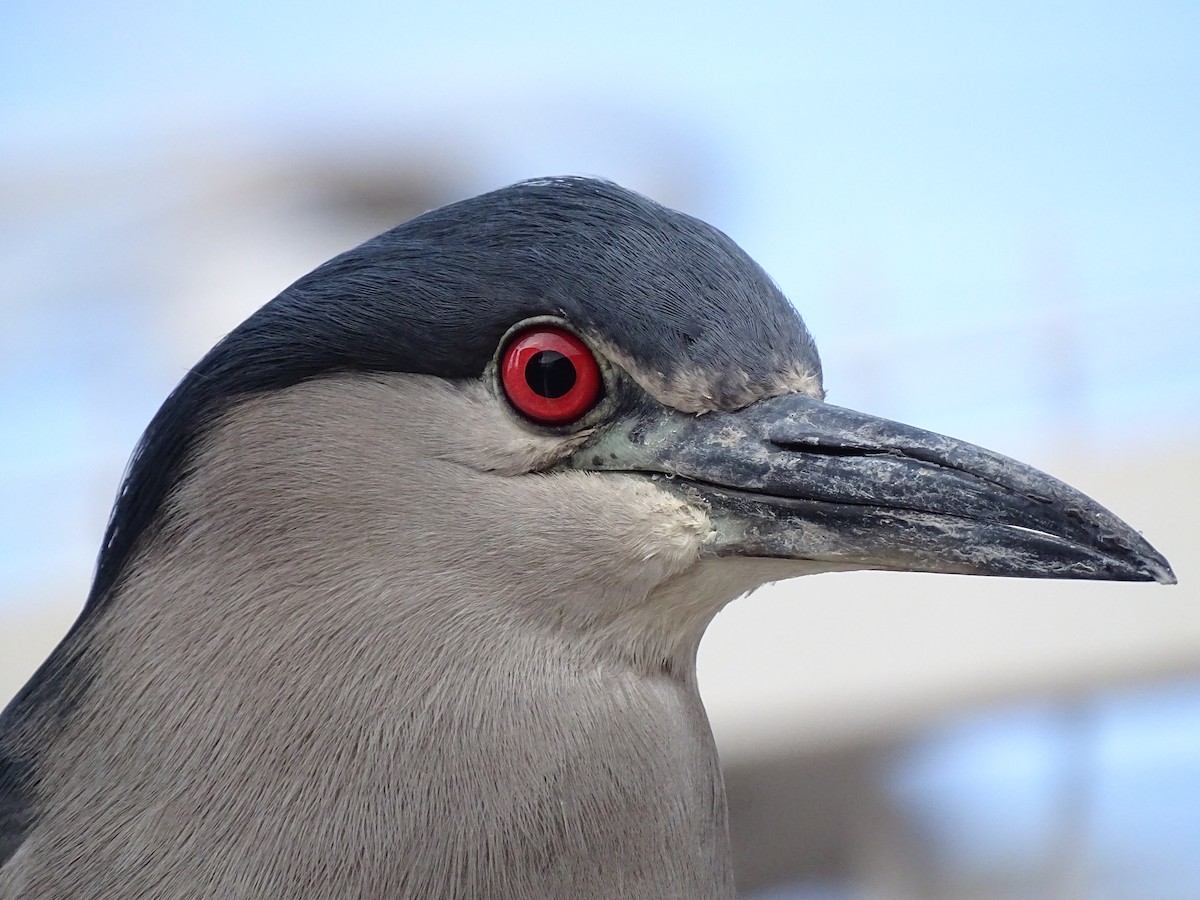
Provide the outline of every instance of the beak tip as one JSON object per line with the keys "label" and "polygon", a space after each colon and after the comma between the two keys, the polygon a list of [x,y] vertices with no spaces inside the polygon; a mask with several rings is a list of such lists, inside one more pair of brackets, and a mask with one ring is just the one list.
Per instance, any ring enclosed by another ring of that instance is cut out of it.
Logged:
{"label": "beak tip", "polygon": [[1179,582],[1169,563],[1163,558],[1159,556],[1159,559],[1150,561],[1146,568],[1147,572],[1157,583],[1165,585],[1174,585]]}
{"label": "beak tip", "polygon": [[1147,541],[1140,533],[1136,533],[1137,541],[1131,546],[1138,564],[1138,571],[1143,581],[1152,581],[1165,585],[1172,585],[1177,584],[1177,578],[1170,564],[1165,557]]}
{"label": "beak tip", "polygon": [[1129,528],[1117,549],[1110,544],[1100,552],[1102,557],[1106,557],[1103,567],[1111,580],[1128,581],[1155,582],[1166,585],[1172,585],[1177,583],[1176,575],[1166,558],[1152,546],[1139,534]]}
{"label": "beak tip", "polygon": [[1177,578],[1170,564],[1165,557],[1138,534],[1138,542],[1130,548],[1133,552],[1126,557],[1126,565],[1132,564],[1131,571],[1135,572],[1138,580],[1155,582],[1165,585],[1173,585],[1177,583]]}

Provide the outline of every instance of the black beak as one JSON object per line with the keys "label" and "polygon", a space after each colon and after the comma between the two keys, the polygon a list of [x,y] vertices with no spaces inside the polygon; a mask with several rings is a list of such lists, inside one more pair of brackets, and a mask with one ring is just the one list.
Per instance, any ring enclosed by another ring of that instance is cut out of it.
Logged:
{"label": "black beak", "polygon": [[646,475],[707,510],[718,530],[711,554],[801,559],[859,568],[1031,577],[1176,582],[1167,560],[1126,523],[1075,489],[1029,466],[961,441],[794,394],[763,400],[741,410],[690,416],[658,406],[643,406],[640,412],[599,432],[571,460],[573,467]]}

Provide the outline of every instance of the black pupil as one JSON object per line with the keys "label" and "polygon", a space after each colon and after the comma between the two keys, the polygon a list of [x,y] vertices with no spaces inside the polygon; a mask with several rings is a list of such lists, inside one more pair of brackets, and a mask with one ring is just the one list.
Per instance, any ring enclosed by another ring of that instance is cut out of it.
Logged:
{"label": "black pupil", "polygon": [[563,396],[571,390],[576,381],[576,371],[572,362],[563,354],[554,350],[543,350],[535,354],[529,361],[525,369],[525,378],[528,385],[537,395],[550,399],[555,399]]}

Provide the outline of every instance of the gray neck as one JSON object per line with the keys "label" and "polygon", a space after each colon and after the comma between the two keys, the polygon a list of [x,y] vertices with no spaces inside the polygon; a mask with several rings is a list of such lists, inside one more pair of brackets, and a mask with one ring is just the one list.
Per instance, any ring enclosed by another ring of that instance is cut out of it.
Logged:
{"label": "gray neck", "polygon": [[[544,554],[513,560],[505,533],[488,525],[544,508],[524,494],[485,508],[498,490],[561,490],[550,477],[501,477],[452,465],[380,491],[377,474],[403,456],[379,440],[336,447],[337,415],[327,414],[331,429],[297,436],[241,422],[225,452],[220,431],[149,543],[132,560],[111,603],[74,635],[88,643],[94,668],[77,704],[54,735],[32,720],[16,730],[37,752],[37,825],[0,875],[0,896],[89,897],[725,897],[733,895],[723,790],[715,748],[695,682],[695,652],[705,624],[720,605],[759,580],[726,564],[689,562],[650,575],[643,544],[621,536],[623,524],[596,520],[607,509],[632,509],[659,523],[654,488],[590,478],[570,494],[581,505],[600,484],[606,492],[576,516],[597,534],[569,536],[569,547],[587,547],[604,565],[590,569],[554,544]],[[471,553],[423,538],[426,531],[449,534],[456,519],[475,537]],[[268,453],[245,441],[271,439]],[[351,454],[366,475],[353,478]]]}
{"label": "gray neck", "polygon": [[[513,630],[463,633],[464,617],[428,614],[435,604],[385,598],[402,608],[383,650],[373,630],[329,585],[286,586],[250,593],[232,584],[210,584],[209,593],[236,598],[225,609],[290,606],[295,589],[330,600],[327,612],[253,635],[254,619],[233,614],[218,623],[198,609],[191,585],[164,581],[149,567],[126,585],[93,637],[124,652],[102,657],[99,677],[42,765],[54,817],[20,851],[37,865],[25,876],[48,889],[32,896],[479,897],[720,897],[732,894],[721,775],[690,662],[650,675],[620,663],[604,664],[554,636]],[[153,587],[159,614],[150,622],[138,614],[134,596]],[[56,826],[90,849],[83,862],[70,861],[75,847],[55,845]]]}

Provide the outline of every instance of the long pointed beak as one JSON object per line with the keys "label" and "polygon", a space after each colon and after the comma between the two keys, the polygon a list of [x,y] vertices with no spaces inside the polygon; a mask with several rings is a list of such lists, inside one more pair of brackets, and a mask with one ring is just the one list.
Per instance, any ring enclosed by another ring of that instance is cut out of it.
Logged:
{"label": "long pointed beak", "polygon": [[1079,491],[1025,464],[958,440],[825,403],[800,393],[763,400],[736,412],[715,412],[696,417],[652,405],[599,433],[570,460],[574,467],[647,476],[708,511],[719,532],[709,551],[715,554],[802,559],[864,568],[1028,577],[1176,582],[1167,560],[1127,524]]}

